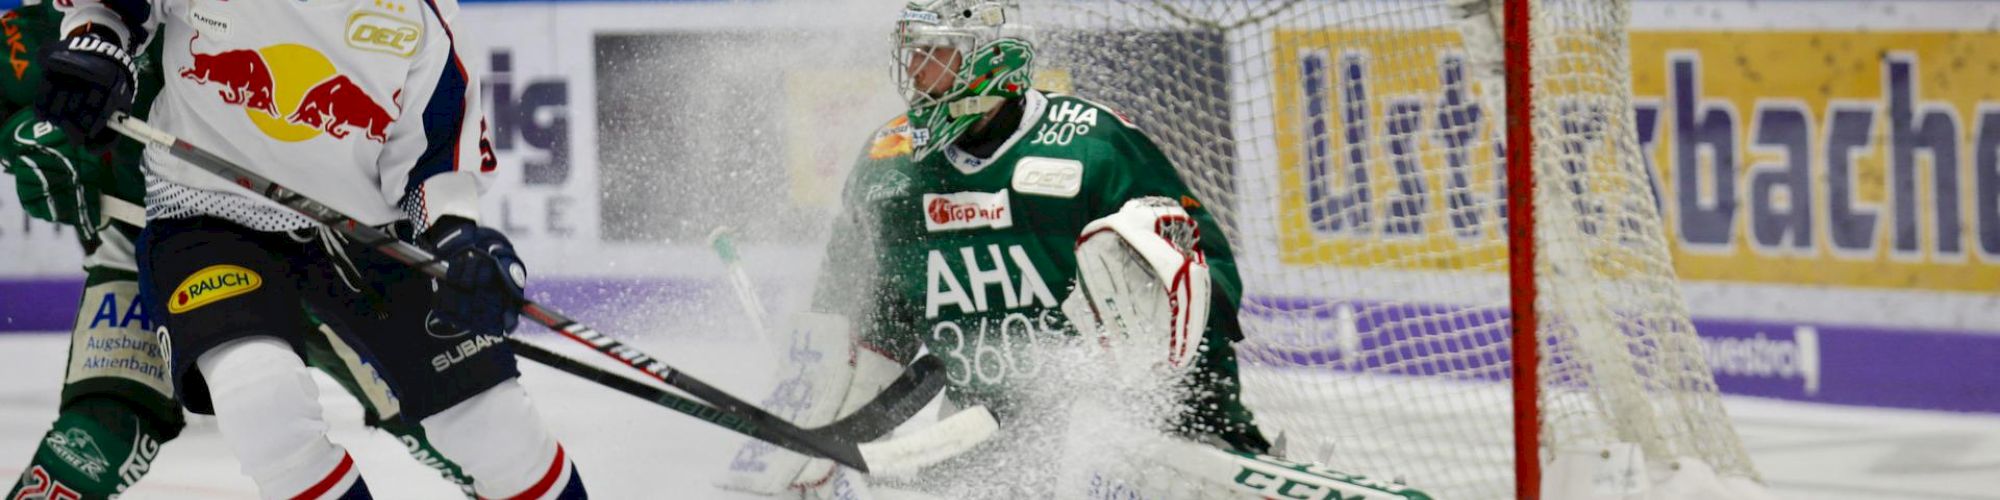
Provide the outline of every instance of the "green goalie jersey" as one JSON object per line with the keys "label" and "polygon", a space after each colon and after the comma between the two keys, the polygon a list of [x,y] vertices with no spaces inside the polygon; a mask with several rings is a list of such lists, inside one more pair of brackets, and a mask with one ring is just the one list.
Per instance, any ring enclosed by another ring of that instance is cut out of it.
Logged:
{"label": "green goalie jersey", "polygon": [[849,315],[864,341],[906,363],[923,347],[945,360],[954,401],[987,405],[1007,419],[1008,383],[1039,369],[1031,351],[1073,333],[1059,306],[1071,289],[1076,268],[1074,246],[1086,223],[1116,213],[1127,200],[1154,195],[1178,200],[1200,224],[1200,243],[1209,264],[1213,298],[1202,356],[1198,362],[1181,427],[1186,433],[1219,437],[1240,449],[1260,451],[1268,447],[1240,402],[1232,341],[1242,338],[1235,311],[1242,290],[1231,250],[1223,233],[1154,143],[1113,110],[1080,98],[1029,91],[1022,103],[1021,126],[986,160],[949,148],[921,162],[912,160],[912,130],[900,116],[875,133],[844,187],[844,213],[838,218],[814,301],[816,309]]}

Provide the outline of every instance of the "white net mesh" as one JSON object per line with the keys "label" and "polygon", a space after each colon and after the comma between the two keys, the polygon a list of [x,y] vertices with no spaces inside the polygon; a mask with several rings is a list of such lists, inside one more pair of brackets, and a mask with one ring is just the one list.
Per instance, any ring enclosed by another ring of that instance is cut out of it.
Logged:
{"label": "white net mesh", "polygon": [[[1440,0],[1292,1],[1271,0],[1103,1],[1029,0],[1022,14],[1039,32],[1041,84],[1104,102],[1127,113],[1168,152],[1236,248],[1245,289],[1240,316],[1247,338],[1239,347],[1246,398],[1268,434],[1283,434],[1287,456],[1377,477],[1399,478],[1440,498],[1499,498],[1513,495],[1503,129],[1498,103],[1497,67],[1479,64],[1498,55],[1498,39],[1467,45],[1462,30],[1495,21]],[[1642,161],[1633,135],[1625,29],[1627,1],[1539,0],[1533,8],[1538,233],[1545,461],[1552,449],[1587,449],[1619,442],[1637,443],[1655,465],[1696,456],[1727,476],[1755,476],[1722,410],[1690,324],[1665,247],[1651,168]]]}

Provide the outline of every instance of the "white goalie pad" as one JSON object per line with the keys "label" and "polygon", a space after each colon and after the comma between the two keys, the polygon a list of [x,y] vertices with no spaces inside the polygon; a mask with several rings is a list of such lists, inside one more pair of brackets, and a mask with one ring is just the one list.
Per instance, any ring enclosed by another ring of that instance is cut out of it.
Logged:
{"label": "white goalie pad", "polygon": [[[781,380],[761,407],[802,427],[817,427],[856,411],[903,373],[902,365],[873,350],[860,347],[852,335],[847,317],[824,313],[800,313],[789,318],[783,338],[789,342],[781,368]],[[831,460],[810,458],[756,439],[746,439],[730,462],[726,473],[716,484],[722,488],[788,498],[812,497],[831,487],[853,488],[836,480],[835,465]]]}
{"label": "white goalie pad", "polygon": [[1210,283],[1206,259],[1196,246],[1200,238],[1198,225],[1175,199],[1148,197],[1128,201],[1118,212],[1087,224],[1076,247],[1078,285],[1063,308],[1080,333],[1098,335],[1108,347],[1123,344],[1141,353],[1156,352],[1172,371],[1187,370],[1198,353],[1210,306]]}

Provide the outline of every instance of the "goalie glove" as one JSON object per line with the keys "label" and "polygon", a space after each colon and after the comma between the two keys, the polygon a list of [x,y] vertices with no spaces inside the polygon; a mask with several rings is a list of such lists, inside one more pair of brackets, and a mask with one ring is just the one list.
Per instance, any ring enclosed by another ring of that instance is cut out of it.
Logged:
{"label": "goalie glove", "polygon": [[1210,281],[1205,257],[1198,248],[1199,226],[1174,198],[1146,197],[1126,202],[1118,212],[1087,224],[1076,245],[1077,285],[1063,307],[1072,324],[1084,335],[1095,335],[1116,352],[1136,352],[1140,356],[1163,360],[1169,372],[1184,373],[1198,355],[1210,305]]}

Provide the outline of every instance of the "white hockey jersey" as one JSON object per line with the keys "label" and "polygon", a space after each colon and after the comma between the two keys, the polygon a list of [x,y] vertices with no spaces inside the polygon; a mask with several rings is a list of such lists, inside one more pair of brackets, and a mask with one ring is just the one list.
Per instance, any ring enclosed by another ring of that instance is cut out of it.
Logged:
{"label": "white hockey jersey", "polygon": [[[133,47],[144,47],[150,37],[163,37],[164,88],[151,107],[151,124],[373,226],[411,217],[424,226],[446,213],[476,220],[478,192],[495,167],[484,133],[477,84],[456,53],[450,23],[458,8],[453,0],[156,0],[152,1],[74,0],[65,8],[64,34],[87,22],[114,28]],[[157,145],[144,153],[149,219],[206,215],[228,219],[256,230],[277,231],[308,227],[311,220],[173,157]]]}

